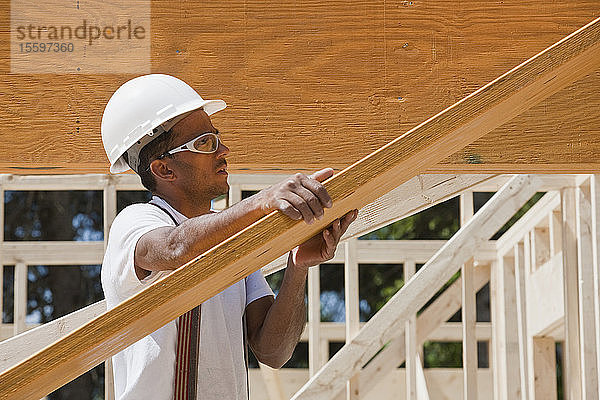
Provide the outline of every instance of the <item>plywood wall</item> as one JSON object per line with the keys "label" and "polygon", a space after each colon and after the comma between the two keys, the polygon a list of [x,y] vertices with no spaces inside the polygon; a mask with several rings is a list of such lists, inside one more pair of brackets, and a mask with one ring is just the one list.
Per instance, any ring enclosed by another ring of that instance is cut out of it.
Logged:
{"label": "plywood wall", "polygon": [[[549,2],[545,0],[492,2],[479,0],[441,1],[209,1],[204,2],[157,0],[151,3],[151,72],[175,74],[196,88],[204,98],[223,98],[230,106],[212,118],[230,149],[229,165],[233,172],[313,170],[325,166],[342,169],[598,16],[598,0],[579,0],[572,2]],[[100,139],[100,124],[103,108],[116,88],[136,74],[14,74],[10,68],[10,1],[1,0],[0,83],[0,173],[38,173],[107,172],[108,164]],[[430,171],[486,171],[517,172],[596,171],[600,165],[600,71],[595,72],[442,162]]]}

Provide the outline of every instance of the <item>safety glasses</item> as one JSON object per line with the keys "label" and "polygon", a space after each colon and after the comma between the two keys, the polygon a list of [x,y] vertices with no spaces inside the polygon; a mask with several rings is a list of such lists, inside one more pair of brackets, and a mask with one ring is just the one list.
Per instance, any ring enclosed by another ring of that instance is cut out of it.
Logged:
{"label": "safety glasses", "polygon": [[218,129],[216,133],[208,132],[204,133],[182,145],[176,148],[164,153],[161,157],[183,151],[190,151],[198,153],[208,154],[216,152],[219,146],[219,134]]}

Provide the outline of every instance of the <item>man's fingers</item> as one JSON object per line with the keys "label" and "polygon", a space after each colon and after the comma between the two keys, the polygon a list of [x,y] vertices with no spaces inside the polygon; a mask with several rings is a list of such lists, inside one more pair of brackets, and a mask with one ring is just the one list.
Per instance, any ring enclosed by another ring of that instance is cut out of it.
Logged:
{"label": "man's fingers", "polygon": [[308,205],[312,211],[312,212],[317,219],[319,219],[323,216],[324,212],[323,207],[320,200],[315,195],[315,194],[303,186],[301,186],[295,190],[295,193],[301,197]]}
{"label": "man's fingers", "polygon": [[350,224],[356,220],[358,213],[358,209],[357,211],[356,209],[349,212],[343,217],[342,218],[342,225],[341,234],[343,235],[348,228]]}
{"label": "man's fingers", "polygon": [[302,219],[302,215],[291,203],[284,199],[282,199],[277,202],[277,208],[284,214],[294,220],[298,220]]}
{"label": "man's fingers", "polygon": [[301,213],[302,218],[306,223],[311,224],[315,220],[315,216],[311,208],[308,204],[302,197],[295,193],[288,193],[285,198],[295,209]]}
{"label": "man's fingers", "polygon": [[302,185],[308,190],[314,194],[319,200],[323,207],[329,207],[333,206],[331,198],[327,192],[325,188],[321,183],[314,179],[305,178],[307,179],[302,180]]}
{"label": "man's fingers", "polygon": [[316,172],[311,175],[310,174],[310,178],[314,179],[320,182],[324,181],[332,176],[334,172],[332,168],[325,168],[321,170]]}

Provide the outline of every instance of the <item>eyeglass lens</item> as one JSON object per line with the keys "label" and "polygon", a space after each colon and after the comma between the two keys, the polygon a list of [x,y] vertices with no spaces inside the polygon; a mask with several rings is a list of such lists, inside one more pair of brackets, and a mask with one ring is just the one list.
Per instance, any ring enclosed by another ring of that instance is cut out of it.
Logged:
{"label": "eyeglass lens", "polygon": [[194,148],[199,151],[206,152],[213,152],[217,150],[218,144],[218,140],[217,135],[210,133],[198,138],[194,143]]}

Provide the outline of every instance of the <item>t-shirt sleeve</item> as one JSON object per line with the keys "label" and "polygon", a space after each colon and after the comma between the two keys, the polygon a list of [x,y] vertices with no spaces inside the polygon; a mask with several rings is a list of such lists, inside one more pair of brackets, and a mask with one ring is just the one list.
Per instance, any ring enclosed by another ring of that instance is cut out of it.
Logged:
{"label": "t-shirt sleeve", "polygon": [[263,275],[261,269],[249,275],[246,279],[246,307],[252,302],[258,299],[266,296],[273,295],[273,292],[266,281]]}
{"label": "t-shirt sleeve", "polygon": [[134,294],[148,284],[169,273],[167,272],[154,273],[140,281],[135,273],[134,262],[135,247],[139,239],[146,233],[158,228],[175,225],[169,216],[157,207],[150,204],[136,204],[127,207],[117,215],[110,229],[107,247],[102,268],[102,284],[108,303],[120,302]]}

